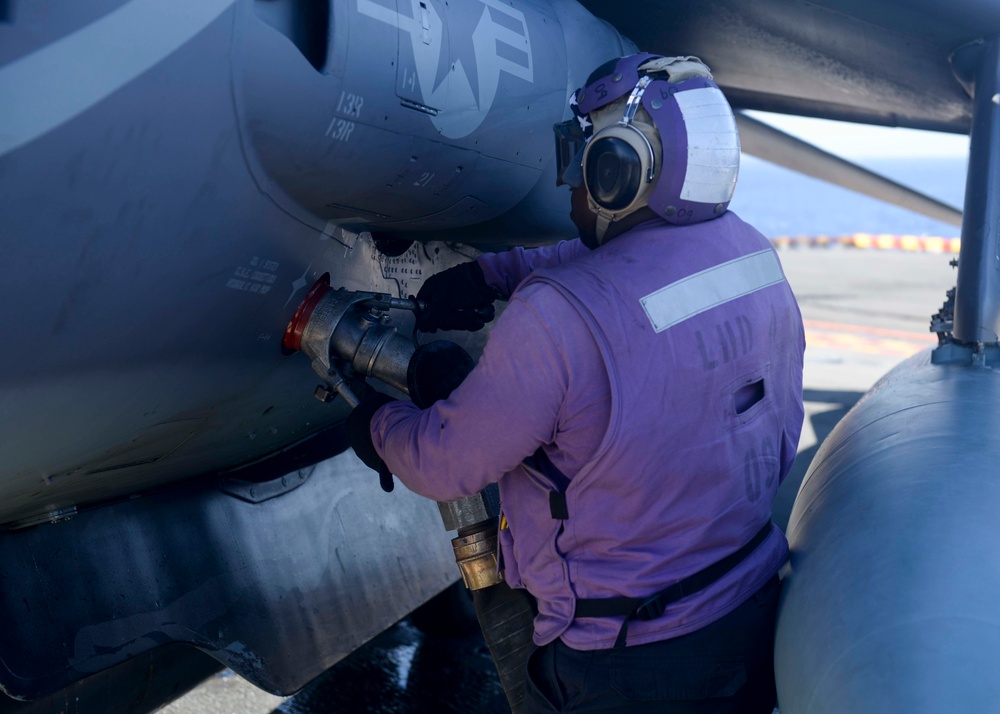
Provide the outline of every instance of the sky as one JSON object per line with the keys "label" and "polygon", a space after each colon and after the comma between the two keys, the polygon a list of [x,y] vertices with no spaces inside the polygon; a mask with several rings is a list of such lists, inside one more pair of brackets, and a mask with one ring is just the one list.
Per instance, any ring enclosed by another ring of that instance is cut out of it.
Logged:
{"label": "sky", "polygon": [[750,116],[844,158],[856,159],[871,158],[913,158],[918,157],[951,158],[963,158],[967,156],[969,143],[968,136],[908,129],[874,126],[761,112],[746,112]]}

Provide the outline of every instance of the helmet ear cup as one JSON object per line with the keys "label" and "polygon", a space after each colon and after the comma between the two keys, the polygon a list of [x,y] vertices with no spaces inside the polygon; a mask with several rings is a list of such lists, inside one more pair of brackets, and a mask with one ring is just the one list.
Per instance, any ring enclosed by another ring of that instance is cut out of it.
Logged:
{"label": "helmet ear cup", "polygon": [[643,174],[642,160],[634,148],[626,141],[617,137],[603,137],[597,136],[591,143],[586,154],[584,164],[584,172],[587,189],[594,201],[603,208],[614,211],[627,207],[635,200],[642,186]]}

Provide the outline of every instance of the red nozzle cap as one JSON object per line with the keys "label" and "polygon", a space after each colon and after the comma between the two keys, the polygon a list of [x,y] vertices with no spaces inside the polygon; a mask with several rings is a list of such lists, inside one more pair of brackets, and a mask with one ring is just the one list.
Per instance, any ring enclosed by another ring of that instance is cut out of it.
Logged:
{"label": "red nozzle cap", "polygon": [[282,342],[282,349],[289,352],[295,352],[300,350],[302,336],[306,326],[316,306],[320,300],[330,289],[330,273],[326,273],[314,283],[297,309],[286,328]]}

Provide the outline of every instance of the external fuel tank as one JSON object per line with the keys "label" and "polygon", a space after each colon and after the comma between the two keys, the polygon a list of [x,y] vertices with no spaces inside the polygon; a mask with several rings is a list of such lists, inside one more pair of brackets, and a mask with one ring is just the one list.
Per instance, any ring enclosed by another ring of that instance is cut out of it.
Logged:
{"label": "external fuel tank", "polygon": [[791,548],[777,630],[776,661],[780,710],[785,714],[992,712],[1000,710],[1000,518],[1000,377],[995,346],[976,350],[949,344],[917,354],[892,370],[846,415],[820,448],[800,489],[787,529]]}

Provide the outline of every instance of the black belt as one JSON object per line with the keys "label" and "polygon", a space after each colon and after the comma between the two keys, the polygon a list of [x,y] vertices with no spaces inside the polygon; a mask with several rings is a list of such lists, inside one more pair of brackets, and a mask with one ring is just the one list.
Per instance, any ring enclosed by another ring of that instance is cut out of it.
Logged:
{"label": "black belt", "polygon": [[667,606],[697,592],[702,590],[720,579],[732,570],[762,543],[771,532],[772,525],[769,521],[754,536],[750,541],[736,551],[701,570],[648,597],[617,597],[577,599],[574,617],[626,617],[617,638],[614,649],[625,648],[628,623],[633,619],[652,620],[662,615]]}

